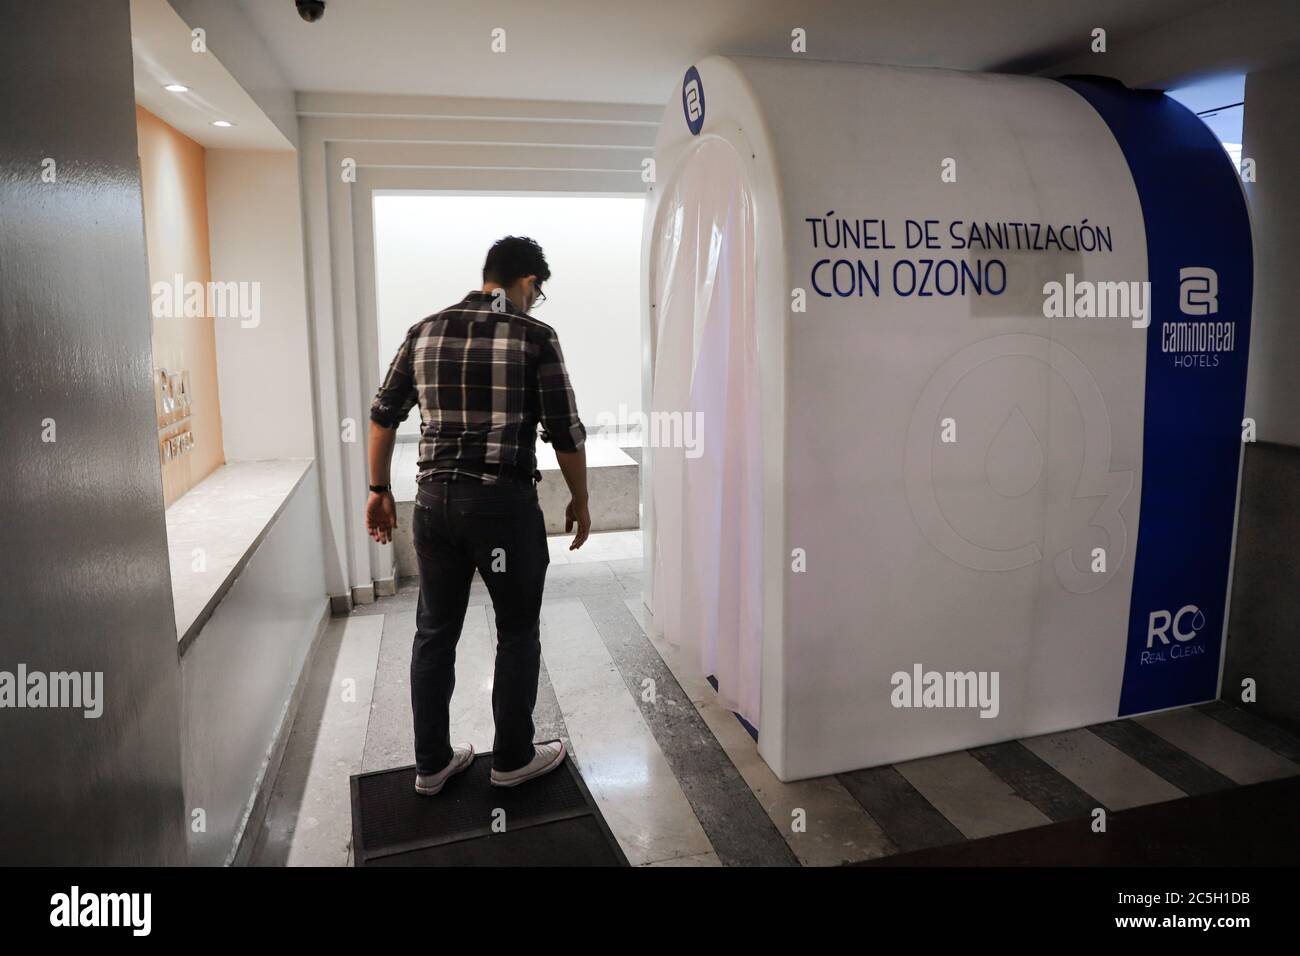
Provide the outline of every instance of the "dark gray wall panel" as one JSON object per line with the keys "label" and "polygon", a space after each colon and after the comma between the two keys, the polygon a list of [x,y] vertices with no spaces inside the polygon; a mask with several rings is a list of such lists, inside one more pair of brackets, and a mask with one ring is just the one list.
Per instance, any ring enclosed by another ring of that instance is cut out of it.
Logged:
{"label": "dark gray wall panel", "polygon": [[1245,452],[1228,639],[1222,686],[1222,698],[1241,704],[1241,680],[1252,677],[1257,685],[1257,702],[1243,707],[1300,730],[1300,504],[1300,448],[1260,442],[1246,444]]}
{"label": "dark gray wall panel", "polygon": [[[180,687],[151,382],[151,330],[134,107],[128,0],[0,0],[0,372],[5,394],[0,419],[0,487],[4,510],[0,568],[0,670],[103,672],[104,710],[96,720],[70,709],[0,709],[0,863],[184,863],[186,850],[180,755]],[[41,161],[48,156],[57,162],[57,182],[41,182]],[[41,441],[45,419],[54,419],[56,442]]]}
{"label": "dark gray wall panel", "polygon": [[[1255,262],[1254,312],[1252,317],[1245,414],[1257,420],[1259,440],[1300,447],[1300,398],[1296,370],[1300,362],[1300,325],[1295,316],[1295,303],[1300,291],[1300,272],[1294,267],[1300,244],[1300,180],[1289,170],[1300,145],[1300,111],[1295,108],[1300,95],[1300,63],[1285,68],[1249,75],[1246,80],[1243,126],[1243,155],[1257,163],[1255,181],[1244,183],[1251,213]],[[1293,7],[1293,20],[1300,23],[1300,6]]]}
{"label": "dark gray wall panel", "polygon": [[[1300,240],[1300,181],[1289,171],[1300,142],[1300,114],[1294,107],[1300,92],[1300,63],[1248,75],[1246,82],[1242,155],[1257,162],[1257,181],[1244,184],[1250,206],[1255,253],[1255,292],[1245,414],[1257,421],[1259,442],[1245,444],[1232,602],[1221,696],[1258,715],[1287,722],[1292,729],[1300,729],[1300,499],[1300,393],[1296,369],[1300,359],[1300,328],[1294,306],[1300,283],[1295,263]],[[1258,702],[1241,704],[1241,679],[1252,676],[1258,684]]]}

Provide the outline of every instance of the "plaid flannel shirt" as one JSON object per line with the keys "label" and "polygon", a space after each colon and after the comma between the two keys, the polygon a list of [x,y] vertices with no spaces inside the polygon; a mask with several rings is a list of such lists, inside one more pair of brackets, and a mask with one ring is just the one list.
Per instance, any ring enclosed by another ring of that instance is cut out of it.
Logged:
{"label": "plaid flannel shirt", "polygon": [[583,446],[587,434],[580,419],[555,330],[519,310],[502,295],[503,311],[493,311],[494,295],[475,290],[454,306],[419,321],[409,330],[372,403],[370,419],[384,427],[396,428],[418,403],[421,417],[418,482],[436,475],[472,476],[486,483],[534,478],[536,470],[535,440],[539,423],[544,437],[557,451],[572,452]]}

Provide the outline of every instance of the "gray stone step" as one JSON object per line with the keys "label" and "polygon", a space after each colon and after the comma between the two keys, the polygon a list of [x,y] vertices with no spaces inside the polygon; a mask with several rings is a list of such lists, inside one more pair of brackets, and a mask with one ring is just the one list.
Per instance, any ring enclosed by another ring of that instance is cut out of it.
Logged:
{"label": "gray stone step", "polygon": [[[639,466],[629,458],[629,464],[611,464],[588,468],[589,505],[593,532],[607,531],[634,530],[640,527]],[[568,491],[559,469],[542,469],[543,480],[538,486],[538,498],[545,518],[547,534],[562,534],[564,530],[564,511],[569,499]],[[411,534],[414,500],[397,500],[398,526],[393,541],[395,574],[398,578],[417,575],[417,564]]]}

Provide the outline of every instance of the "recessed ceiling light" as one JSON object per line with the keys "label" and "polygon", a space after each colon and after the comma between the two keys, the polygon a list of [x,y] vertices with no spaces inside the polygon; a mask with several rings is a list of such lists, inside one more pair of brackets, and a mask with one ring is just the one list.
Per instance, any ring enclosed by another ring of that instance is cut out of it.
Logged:
{"label": "recessed ceiling light", "polygon": [[224,128],[228,128],[234,126],[231,122],[224,120],[214,120],[211,125],[218,127]]}
{"label": "recessed ceiling light", "polygon": [[189,87],[178,83],[172,83],[164,86],[165,90],[176,93],[189,92]]}

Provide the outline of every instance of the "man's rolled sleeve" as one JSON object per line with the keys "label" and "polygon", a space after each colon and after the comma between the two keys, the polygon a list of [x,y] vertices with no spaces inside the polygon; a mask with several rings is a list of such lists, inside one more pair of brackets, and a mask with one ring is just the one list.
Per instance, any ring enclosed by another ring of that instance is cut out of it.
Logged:
{"label": "man's rolled sleeve", "polygon": [[418,325],[408,333],[392,362],[372,403],[370,411],[370,419],[384,428],[396,428],[407,418],[418,397],[414,379],[412,364],[413,337]]}
{"label": "man's rolled sleeve", "polygon": [[586,430],[580,419],[557,336],[550,330],[541,344],[537,376],[543,432],[541,437],[560,452],[575,452],[585,444]]}

